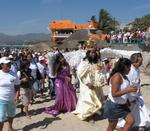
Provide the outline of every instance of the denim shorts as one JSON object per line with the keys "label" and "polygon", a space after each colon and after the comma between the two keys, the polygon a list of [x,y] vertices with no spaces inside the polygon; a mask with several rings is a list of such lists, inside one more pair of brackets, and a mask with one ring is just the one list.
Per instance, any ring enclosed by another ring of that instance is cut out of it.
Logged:
{"label": "denim shorts", "polygon": [[6,121],[8,117],[14,117],[16,113],[16,107],[14,101],[10,101],[0,100],[0,122],[2,122]]}
{"label": "denim shorts", "polygon": [[123,118],[124,117],[130,112],[131,112],[127,104],[120,104],[114,103],[110,100],[107,100],[104,106],[104,118],[107,118],[111,120],[118,120],[119,118]]}

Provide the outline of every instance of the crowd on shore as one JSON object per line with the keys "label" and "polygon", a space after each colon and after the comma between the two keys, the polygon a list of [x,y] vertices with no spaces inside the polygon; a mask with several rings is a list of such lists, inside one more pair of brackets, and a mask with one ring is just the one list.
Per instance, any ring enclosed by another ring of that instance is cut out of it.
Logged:
{"label": "crowd on shore", "polygon": [[[21,49],[0,49],[0,63],[1,67],[0,74],[0,131],[2,131],[4,122],[8,121],[9,131],[14,131],[13,126],[13,120],[15,117],[15,111],[18,104],[23,114],[24,112],[28,120],[31,118],[33,114],[29,114],[29,105],[34,104],[36,95],[40,93],[39,97],[43,98],[45,90],[50,98],[55,100],[55,103],[44,109],[44,112],[53,116],[56,116],[63,112],[71,112],[77,116],[81,120],[87,121],[96,113],[108,119],[108,126],[107,131],[112,131],[118,127],[120,131],[128,131],[134,127],[138,127],[139,131],[143,131],[150,126],[150,113],[145,104],[144,105],[144,100],[140,91],[141,85],[140,72],[139,68],[142,64],[143,58],[141,53],[135,53],[130,56],[130,59],[126,58],[121,58],[113,59],[107,58],[101,59],[100,50],[91,47],[84,50],[78,50],[78,56],[71,56],[75,59],[69,61],[70,56],[68,56],[63,52],[55,48],[48,50],[41,50],[39,51],[25,48]],[[107,97],[104,94],[102,88],[109,85],[110,91]]]}
{"label": "crowd on shore", "polygon": [[132,44],[137,43],[142,44],[146,44],[150,42],[150,32],[148,31],[142,31],[138,30],[136,31],[131,31],[121,32],[121,31],[116,33],[112,33],[110,37],[110,39],[106,39],[107,42],[112,44],[117,43],[123,44],[127,44],[131,43]]}

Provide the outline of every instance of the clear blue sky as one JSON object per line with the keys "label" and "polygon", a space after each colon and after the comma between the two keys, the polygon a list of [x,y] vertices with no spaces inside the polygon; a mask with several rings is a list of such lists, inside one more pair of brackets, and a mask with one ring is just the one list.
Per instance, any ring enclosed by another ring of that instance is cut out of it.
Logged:
{"label": "clear blue sky", "polygon": [[64,19],[72,20],[76,23],[86,23],[94,14],[97,18],[99,12],[102,8],[106,9],[110,14],[123,24],[126,24],[131,21],[135,19],[133,18],[144,16],[142,15],[149,14],[150,12],[150,0],[0,0],[0,33],[4,33],[14,35],[18,34],[35,33],[49,33],[47,29],[47,25],[53,20],[57,20]]}

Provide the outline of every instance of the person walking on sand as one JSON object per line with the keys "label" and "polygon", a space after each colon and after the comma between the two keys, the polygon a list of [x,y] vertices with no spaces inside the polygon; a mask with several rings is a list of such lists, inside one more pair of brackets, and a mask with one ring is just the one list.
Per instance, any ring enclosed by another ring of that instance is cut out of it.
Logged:
{"label": "person walking on sand", "polygon": [[117,62],[112,70],[112,71],[108,80],[110,88],[109,94],[104,107],[104,117],[109,119],[108,120],[109,124],[108,123],[107,131],[114,131],[118,122],[119,118],[124,118],[125,120],[125,124],[123,128],[122,127],[122,131],[129,131],[134,123],[134,118],[128,106],[128,94],[132,92],[136,92],[137,90],[138,89],[134,86],[132,85],[131,87],[129,81],[126,75],[129,73],[131,65],[131,61],[129,59],[125,58],[120,58]]}
{"label": "person walking on sand", "polygon": [[76,94],[76,92],[72,84],[71,83],[70,67],[68,63],[66,61],[64,57],[60,52],[57,56],[56,63],[54,71],[56,75],[56,78],[54,83],[55,85],[55,90],[56,94],[55,103],[54,105],[47,108],[46,107],[45,113],[47,113],[55,116],[62,112],[70,112],[75,109],[77,99]]}
{"label": "person walking on sand", "polygon": [[0,60],[1,67],[2,69],[0,71],[0,131],[2,131],[4,122],[7,120],[8,122],[8,131],[14,131],[12,124],[13,124],[13,117],[14,119],[16,109],[15,100],[17,101],[18,97],[15,96],[19,90],[19,87],[20,81],[16,74],[11,71],[10,70],[11,66],[11,62],[8,57],[2,57]]}
{"label": "person walking on sand", "polygon": [[92,48],[90,49],[88,48],[85,59],[82,61],[81,62],[77,68],[77,76],[79,80],[80,86],[80,92],[77,104],[75,111],[73,111],[73,114],[77,115],[77,117],[81,120],[86,120],[95,114],[99,112],[102,107],[104,99],[104,96],[102,88],[106,83],[105,82],[105,77],[103,73],[102,75],[102,63],[98,61],[98,56],[96,50]]}
{"label": "person walking on sand", "polygon": [[20,75],[21,73],[20,80],[20,92],[22,104],[21,107],[21,112],[25,112],[27,117],[30,118],[29,112],[28,109],[30,102],[31,104],[32,90],[32,83],[33,77],[31,75],[31,69],[29,68],[30,64],[31,63],[27,60],[24,60],[21,64]]}
{"label": "person walking on sand", "polygon": [[[129,80],[131,85],[136,85],[138,88],[138,92],[136,93],[130,93],[128,97],[130,103],[130,107],[132,115],[134,116],[135,122],[133,126],[134,127],[138,127],[139,129],[139,131],[143,131],[148,127],[150,127],[150,112],[148,108],[146,106],[144,102],[144,99],[141,92],[141,85],[140,72],[139,68],[142,64],[143,60],[142,55],[141,53],[135,53],[131,55],[130,59],[132,63],[130,72],[129,73],[127,76]],[[125,123],[126,122],[122,119],[120,119],[118,125],[117,123],[117,127],[122,127]]]}

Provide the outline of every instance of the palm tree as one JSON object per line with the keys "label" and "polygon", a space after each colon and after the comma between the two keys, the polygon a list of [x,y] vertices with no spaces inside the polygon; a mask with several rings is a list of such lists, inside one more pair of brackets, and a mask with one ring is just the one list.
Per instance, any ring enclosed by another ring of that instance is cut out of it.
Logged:
{"label": "palm tree", "polygon": [[133,22],[129,23],[130,24],[127,24],[132,26],[132,30],[144,30],[150,27],[150,14],[146,14],[148,15],[144,15],[143,17],[139,18],[135,18]]}
{"label": "palm tree", "polygon": [[114,31],[118,28],[117,27],[119,24],[116,20],[112,18],[112,17],[108,12],[107,10],[103,9],[101,9],[99,13],[99,20],[97,24],[97,27],[98,29],[103,31],[103,33],[110,33],[110,31]]}
{"label": "palm tree", "polygon": [[95,23],[97,23],[96,16],[92,16],[91,18],[91,22],[92,21]]}

